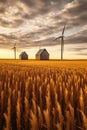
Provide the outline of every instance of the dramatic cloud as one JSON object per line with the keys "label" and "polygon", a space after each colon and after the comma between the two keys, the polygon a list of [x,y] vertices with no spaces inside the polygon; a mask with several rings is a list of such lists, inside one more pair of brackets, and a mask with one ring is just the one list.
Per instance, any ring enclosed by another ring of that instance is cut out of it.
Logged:
{"label": "dramatic cloud", "polygon": [[87,16],[86,18],[87,12],[87,0],[35,0],[14,0],[0,0],[0,47],[3,48],[8,48],[14,44],[16,42],[18,47],[21,48],[42,46],[49,46],[60,45],[60,40],[53,42],[53,39],[61,35],[64,24],[67,23],[66,25],[65,34],[65,44],[77,44],[84,45],[84,48],[80,49],[82,48],[77,47],[76,50],[74,48],[74,51],[77,51],[87,50],[86,46],[87,44]]}

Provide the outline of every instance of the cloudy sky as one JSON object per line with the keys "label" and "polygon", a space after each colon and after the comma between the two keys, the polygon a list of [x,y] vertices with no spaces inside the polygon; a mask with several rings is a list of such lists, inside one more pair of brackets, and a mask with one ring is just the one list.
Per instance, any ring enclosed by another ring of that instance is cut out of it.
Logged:
{"label": "cloudy sky", "polygon": [[54,41],[54,39],[62,34],[62,32],[65,22],[66,26],[64,36],[64,58],[67,59],[87,59],[87,0],[0,0],[0,58],[14,58],[14,53],[12,49],[14,45],[14,43],[16,43],[17,49],[17,59],[19,54],[23,51],[25,51],[29,54],[29,58],[35,58],[35,55],[39,48],[45,48],[49,51],[50,55],[50,58],[55,59],[53,58],[60,59],[61,49],[61,43],[60,39],[56,41]]}

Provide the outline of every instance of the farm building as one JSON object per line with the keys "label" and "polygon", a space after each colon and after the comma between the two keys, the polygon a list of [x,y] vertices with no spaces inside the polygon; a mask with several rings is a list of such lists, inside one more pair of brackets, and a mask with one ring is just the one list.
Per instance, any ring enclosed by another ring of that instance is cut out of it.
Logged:
{"label": "farm building", "polygon": [[28,60],[28,54],[26,52],[22,52],[19,56],[19,59],[24,60]]}
{"label": "farm building", "polygon": [[49,60],[49,54],[46,49],[40,49],[36,54],[36,59],[39,60]]}

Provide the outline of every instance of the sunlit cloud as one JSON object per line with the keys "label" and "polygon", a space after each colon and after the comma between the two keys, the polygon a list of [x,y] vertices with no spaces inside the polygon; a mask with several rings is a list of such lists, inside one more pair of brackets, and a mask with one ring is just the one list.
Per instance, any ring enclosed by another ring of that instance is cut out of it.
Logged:
{"label": "sunlit cloud", "polygon": [[[53,39],[61,35],[64,24],[67,23],[66,25],[65,34],[65,45],[69,45],[72,47],[73,44],[84,45],[84,48],[86,48],[87,42],[87,20],[86,16],[87,12],[87,1],[85,0],[37,0],[38,1],[32,0],[25,0],[17,1],[9,0],[5,0],[0,2],[0,48],[8,48],[8,50],[10,46],[14,45],[15,41],[17,43],[17,47],[21,49],[24,48],[33,48],[38,47],[39,49],[39,46],[50,48],[54,46],[60,46],[60,40],[53,42]],[[80,51],[82,51],[78,49],[74,50],[76,49],[72,50],[76,52]],[[85,50],[82,47],[83,51]]]}

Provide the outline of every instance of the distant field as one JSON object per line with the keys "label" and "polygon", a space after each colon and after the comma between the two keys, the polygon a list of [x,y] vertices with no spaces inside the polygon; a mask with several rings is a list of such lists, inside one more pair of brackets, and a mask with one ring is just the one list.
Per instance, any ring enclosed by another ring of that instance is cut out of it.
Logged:
{"label": "distant field", "polygon": [[39,67],[39,66],[43,66],[56,67],[68,67],[66,68],[70,67],[68,68],[72,67],[76,67],[76,68],[80,67],[87,68],[87,60],[63,60],[65,61],[55,60],[44,61],[42,60],[43,61],[35,60],[0,60],[0,64],[4,64],[8,65],[6,64],[12,65],[27,66],[33,65],[32,66],[34,65],[35,67],[35,65]]}
{"label": "distant field", "polygon": [[0,130],[87,130],[87,62],[86,60],[70,61],[42,61],[30,60],[26,61],[18,60],[0,60]]}

